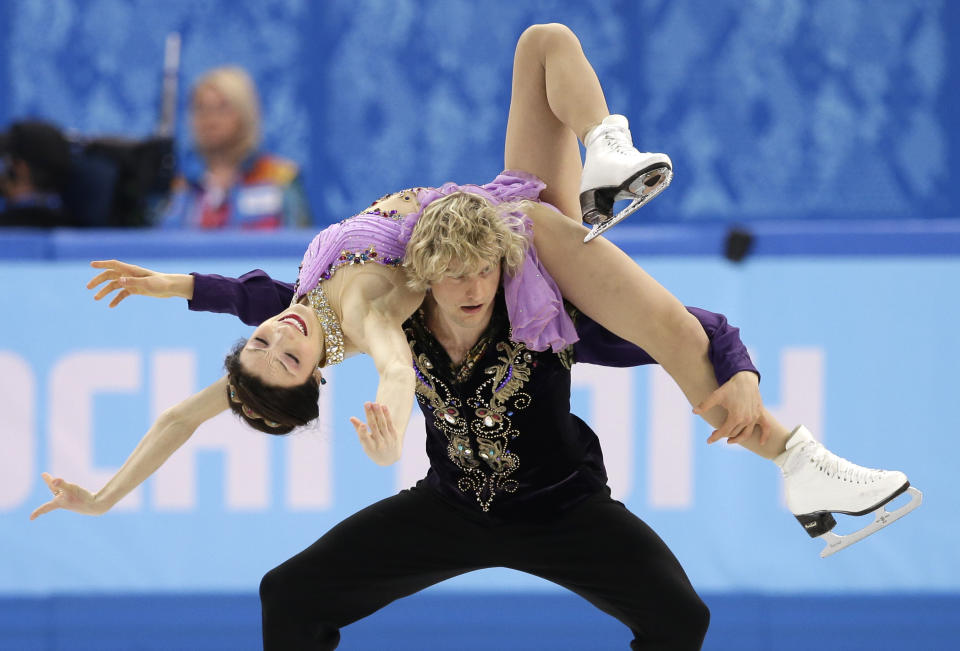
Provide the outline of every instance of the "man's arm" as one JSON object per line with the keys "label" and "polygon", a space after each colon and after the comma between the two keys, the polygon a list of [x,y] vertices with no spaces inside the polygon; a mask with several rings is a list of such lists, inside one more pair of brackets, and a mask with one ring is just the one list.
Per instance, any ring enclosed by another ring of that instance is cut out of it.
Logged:
{"label": "man's arm", "polygon": [[[708,357],[713,366],[719,387],[694,409],[694,413],[701,415],[717,405],[726,410],[728,420],[733,426],[728,442],[750,442],[755,428],[759,430],[758,440],[762,445],[769,438],[771,425],[758,388],[760,376],[739,336],[739,329],[730,325],[723,315],[687,306],[688,311],[699,320],[709,340]],[[574,319],[580,340],[574,347],[574,361],[609,366],[625,367],[657,363],[646,351],[614,335],[583,314],[575,314]],[[707,442],[714,442],[720,438],[721,430],[715,430]]]}
{"label": "man's arm", "polygon": [[[573,346],[575,362],[617,367],[630,367],[657,363],[648,353],[639,347],[613,334],[585,315],[578,312],[574,315],[574,321],[580,340]],[[718,384],[722,385],[739,372],[748,371],[760,376],[739,336],[739,329],[729,324],[724,315],[693,307],[687,307],[688,311],[699,320],[710,341],[708,356],[714,368]]]}

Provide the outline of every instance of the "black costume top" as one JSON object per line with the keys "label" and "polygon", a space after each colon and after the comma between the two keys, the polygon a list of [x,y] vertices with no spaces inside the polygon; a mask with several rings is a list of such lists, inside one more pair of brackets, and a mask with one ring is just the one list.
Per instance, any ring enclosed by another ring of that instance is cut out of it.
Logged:
{"label": "black costume top", "polygon": [[[580,340],[560,353],[532,351],[510,339],[509,323],[502,296],[498,296],[491,322],[459,367],[455,365],[427,327],[421,309],[403,324],[416,370],[416,397],[425,416],[430,469],[422,483],[463,509],[501,519],[546,517],[573,506],[603,488],[607,479],[599,440],[589,426],[570,411],[570,368],[575,361],[616,367],[656,363],[646,352],[611,333],[570,307]],[[194,296],[189,303],[190,310],[226,312],[239,316],[245,323],[256,324],[288,308],[294,286],[273,280],[259,269],[236,279],[195,273]],[[739,330],[729,325],[722,315],[695,308],[687,308],[700,322],[711,341],[708,354],[720,385],[742,370],[757,372],[739,337]]]}

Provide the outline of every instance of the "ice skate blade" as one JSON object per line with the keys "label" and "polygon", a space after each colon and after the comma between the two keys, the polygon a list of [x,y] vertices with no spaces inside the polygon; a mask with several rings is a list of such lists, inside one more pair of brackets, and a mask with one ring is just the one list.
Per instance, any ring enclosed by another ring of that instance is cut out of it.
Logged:
{"label": "ice skate blade", "polygon": [[[591,231],[583,238],[585,243],[590,241],[635,212],[644,205],[661,193],[672,181],[673,174],[670,168],[660,166],[643,172],[631,178],[617,192],[613,200],[618,200],[628,198],[632,200],[628,206],[615,215],[600,213],[596,210],[584,212],[584,221],[592,225]],[[596,204],[607,205],[612,210],[613,201],[608,199],[605,203],[597,196]],[[651,179],[656,179],[652,185],[646,185]],[[583,194],[581,200],[581,206],[585,205]]]}
{"label": "ice skate blade", "polygon": [[825,533],[818,537],[825,541],[826,545],[820,553],[821,558],[827,557],[869,536],[899,519],[922,504],[922,492],[913,487],[908,487],[905,492],[911,496],[911,500],[907,504],[892,512],[886,510],[886,505],[879,507],[875,512],[875,518],[873,522],[862,529],[846,535],[840,535],[830,532]]}

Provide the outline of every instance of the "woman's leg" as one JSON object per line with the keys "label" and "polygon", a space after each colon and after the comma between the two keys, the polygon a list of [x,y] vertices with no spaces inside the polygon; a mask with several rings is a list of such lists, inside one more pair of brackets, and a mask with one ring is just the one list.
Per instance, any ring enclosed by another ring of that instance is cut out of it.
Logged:
{"label": "woman's leg", "polygon": [[[594,226],[591,239],[634,211],[664,190],[672,177],[672,164],[665,154],[639,152],[633,146],[626,117],[610,115],[600,83],[577,38],[567,27],[559,24],[532,25],[519,38],[515,54],[512,93],[505,147],[505,168],[525,170],[539,176],[548,185],[541,197],[578,222],[582,218]],[[614,217],[614,200],[631,199],[631,204]],[[586,145],[586,167],[581,166],[578,138]]]}
{"label": "woman's leg", "polygon": [[[578,224],[580,212],[578,191],[582,169],[578,140],[610,114],[599,82],[574,33],[561,24],[531,26],[520,36],[515,53],[512,94],[505,144],[505,168],[525,170],[540,177],[548,185],[540,197],[573,219],[567,220],[547,209],[532,210],[538,255],[557,282],[564,296],[608,329],[647,350],[672,375],[693,405],[699,403],[717,387],[706,353],[709,341],[699,324],[672,295],[616,247],[606,240],[582,243],[587,230]],[[771,457],[782,452],[786,438],[776,435],[760,454]],[[722,409],[715,409],[705,417],[718,427],[726,417]]]}
{"label": "woman's leg", "polygon": [[519,169],[534,174],[543,180],[547,186],[541,197],[573,220],[580,222],[578,190],[582,169],[578,138],[609,114],[601,86],[575,35],[566,26],[556,24],[530,26],[519,38],[515,54],[511,101],[505,141],[505,169]]}

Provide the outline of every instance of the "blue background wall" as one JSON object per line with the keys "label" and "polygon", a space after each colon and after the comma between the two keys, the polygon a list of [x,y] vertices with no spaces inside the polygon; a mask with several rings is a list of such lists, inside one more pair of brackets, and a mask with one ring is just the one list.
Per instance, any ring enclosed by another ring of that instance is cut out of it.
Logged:
{"label": "blue background wall", "polygon": [[[399,187],[491,178],[501,166],[513,43],[526,24],[559,20],[577,31],[607,90],[610,106],[631,117],[635,138],[644,148],[670,152],[678,173],[671,189],[612,237],[685,302],[725,312],[741,329],[762,371],[765,399],[787,423],[805,422],[836,451],[862,464],[902,468],[925,493],[925,506],[878,535],[825,561],[782,505],[776,469],[739,450],[702,445],[707,432],[648,369],[606,377],[581,368],[573,407],[602,433],[615,491],[667,540],[714,611],[707,649],[806,649],[813,633],[823,649],[954,649],[960,593],[958,498],[950,452],[959,349],[955,335],[960,257],[957,74],[960,7],[947,1],[722,2],[193,2],[8,0],[0,3],[0,123],[27,114],[46,116],[83,134],[148,135],[156,125],[163,40],[172,29],[183,33],[183,86],[210,66],[238,62],[251,70],[263,93],[266,146],[303,163],[318,222],[338,220]],[[0,649],[257,648],[256,586],[263,572],[308,544],[340,518],[418,477],[416,435],[399,468],[379,469],[362,456],[347,421],[366,397],[372,370],[364,360],[336,369],[320,426],[288,441],[267,441],[224,420],[208,425],[165,476],[148,481],[136,504],[95,519],[57,512],[30,524],[26,515],[47,496],[38,472],[48,469],[96,486],[121,462],[164,405],[217,377],[223,352],[248,329],[223,316],[186,314],[182,301],[129,301],[111,313],[84,290],[90,258],[118,257],[170,271],[242,272],[257,266],[291,279],[310,232],[261,237],[59,232],[43,235],[0,232],[0,539]],[[488,571],[453,581],[347,629],[343,648],[621,648],[626,630],[577,599],[519,573]],[[727,223],[747,220],[757,237],[752,258],[737,266],[720,259]],[[494,613],[501,625],[493,631],[452,627],[450,614]]]}
{"label": "blue background wall", "polygon": [[957,72],[960,7],[944,0],[617,1],[361,0],[357,2],[129,0],[5,0],[0,13],[0,122],[27,114],[43,115],[83,134],[149,135],[157,123],[164,38],[172,30],[183,35],[181,89],[211,66],[235,62],[248,68],[262,89],[267,147],[303,163],[318,222],[338,221],[383,194],[404,187],[489,179],[500,169],[514,41],[531,22],[564,21],[577,32],[607,91],[610,107],[631,117],[636,142],[647,150],[670,152],[676,166],[675,201],[651,204],[647,219],[679,220],[845,217],[953,217],[960,190],[951,180],[958,173]]}

